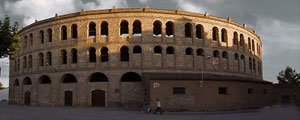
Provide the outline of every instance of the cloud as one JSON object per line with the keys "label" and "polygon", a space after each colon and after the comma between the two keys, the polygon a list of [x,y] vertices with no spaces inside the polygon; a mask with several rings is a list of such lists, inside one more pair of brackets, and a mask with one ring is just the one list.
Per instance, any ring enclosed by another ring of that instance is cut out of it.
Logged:
{"label": "cloud", "polygon": [[55,15],[55,13],[61,14],[65,14],[80,11],[80,9],[90,10],[99,9],[105,9],[112,8],[112,6],[121,7],[127,7],[127,1],[123,0],[98,0],[94,2],[89,2],[83,3],[82,1],[74,0],[19,0],[21,1],[11,2],[6,1],[4,5],[4,9],[9,12],[10,15],[17,16],[21,16],[25,19],[22,21],[24,25],[28,25],[34,22],[36,19],[39,20],[45,19],[51,17]]}
{"label": "cloud", "polygon": [[178,7],[179,7],[184,10],[187,11],[200,13],[204,13],[206,12],[205,8],[201,6],[200,7],[199,3],[197,7],[196,4],[192,4],[194,3],[188,0],[177,0],[177,3]]}
{"label": "cloud", "polygon": [[140,3],[145,4],[149,3],[151,0],[138,0]]}

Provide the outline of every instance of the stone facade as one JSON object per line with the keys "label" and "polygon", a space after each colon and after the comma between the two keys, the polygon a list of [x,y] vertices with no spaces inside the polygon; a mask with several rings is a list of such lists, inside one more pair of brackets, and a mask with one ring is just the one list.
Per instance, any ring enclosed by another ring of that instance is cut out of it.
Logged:
{"label": "stone facade", "polygon": [[[201,78],[205,81],[214,80],[221,80],[221,78],[231,78],[240,82],[229,81],[207,82],[204,88],[209,91],[219,84],[227,84],[233,86],[232,90],[240,90],[249,84],[255,88],[259,87],[258,83],[264,84],[262,73],[262,44],[260,39],[253,30],[230,20],[204,14],[198,14],[177,10],[164,10],[148,8],[132,9],[113,9],[106,10],[84,11],[59,16],[36,22],[20,30],[19,34],[22,38],[20,42],[21,48],[11,57],[10,66],[10,89],[9,99],[11,103],[36,105],[57,106],[69,105],[70,100],[72,106],[94,106],[93,99],[100,98],[106,107],[117,106],[130,106],[140,107],[146,103],[150,103],[159,94],[152,95],[156,90],[151,89],[154,81],[160,79],[168,79],[159,75],[155,80],[151,74],[160,73],[174,76],[180,73],[193,74],[193,78],[179,76],[177,80],[190,78],[190,82],[178,81],[174,83],[187,84],[188,91],[199,88],[193,88],[193,83]],[[201,106],[198,102],[197,98],[191,98],[200,110]],[[237,101],[244,100],[238,96],[227,99],[233,99]],[[234,102],[228,105],[233,105],[238,102]],[[165,80],[162,84],[168,84]],[[172,78],[169,82],[173,84]],[[168,89],[166,87],[158,90]],[[217,95],[210,98],[215,99]],[[68,100],[66,96],[71,96]],[[208,106],[202,109],[210,108]],[[71,95],[66,92],[70,91]]]}

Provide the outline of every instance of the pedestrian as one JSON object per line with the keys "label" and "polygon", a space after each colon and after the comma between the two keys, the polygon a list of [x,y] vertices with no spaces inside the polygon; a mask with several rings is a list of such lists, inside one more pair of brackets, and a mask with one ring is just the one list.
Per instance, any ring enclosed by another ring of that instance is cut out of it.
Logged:
{"label": "pedestrian", "polygon": [[161,104],[159,100],[160,99],[156,99],[156,109],[154,113],[155,115],[157,111],[158,112],[159,111],[162,116],[162,113]]}

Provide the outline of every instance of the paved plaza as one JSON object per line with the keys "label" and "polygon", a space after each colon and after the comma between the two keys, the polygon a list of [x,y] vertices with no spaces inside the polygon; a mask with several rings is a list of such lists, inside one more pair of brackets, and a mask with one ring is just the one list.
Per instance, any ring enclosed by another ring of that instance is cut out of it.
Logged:
{"label": "paved plaza", "polygon": [[138,110],[129,110],[117,108],[91,108],[57,107],[42,107],[26,106],[12,105],[8,105],[2,102],[0,105],[0,120],[300,120],[300,107],[290,106],[282,106],[282,105],[267,107],[259,109],[242,110],[232,111],[205,112],[166,112],[162,115],[156,115],[149,113],[145,113]]}

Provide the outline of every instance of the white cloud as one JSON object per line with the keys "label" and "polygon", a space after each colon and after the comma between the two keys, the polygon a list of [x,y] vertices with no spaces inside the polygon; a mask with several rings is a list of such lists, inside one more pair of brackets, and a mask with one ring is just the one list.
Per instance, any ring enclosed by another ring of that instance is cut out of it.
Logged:
{"label": "white cloud", "polygon": [[82,1],[74,0],[19,0],[21,1],[11,2],[5,2],[4,8],[5,10],[11,12],[9,13],[15,16],[22,16],[24,17],[23,21],[22,21],[24,25],[28,25],[34,22],[36,19],[39,20],[45,19],[51,17],[55,15],[55,13],[61,14],[65,14],[80,11],[80,9],[90,10],[99,9],[105,9],[112,8],[112,6],[121,7],[127,7],[127,1],[123,0],[98,0],[95,2],[91,2],[83,3]]}
{"label": "white cloud", "polygon": [[178,0],[176,1],[178,6],[182,9],[186,11],[201,13],[205,13],[206,12],[205,8],[198,4],[194,4],[194,3],[188,0]]}
{"label": "white cloud", "polygon": [[151,1],[152,0],[138,0],[140,3],[145,4]]}

